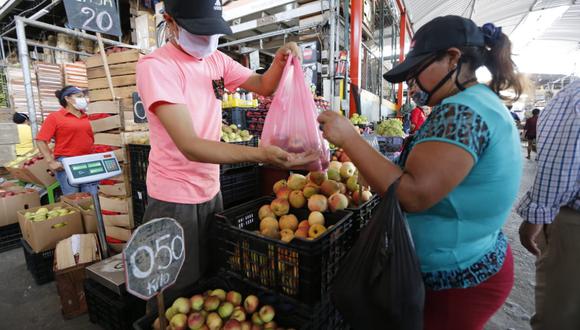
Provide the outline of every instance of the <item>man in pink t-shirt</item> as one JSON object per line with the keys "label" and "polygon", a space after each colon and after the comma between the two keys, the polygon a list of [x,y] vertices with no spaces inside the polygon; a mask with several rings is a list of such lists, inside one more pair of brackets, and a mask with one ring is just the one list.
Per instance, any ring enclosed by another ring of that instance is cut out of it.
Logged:
{"label": "man in pink t-shirt", "polygon": [[175,219],[184,227],[186,260],[173,290],[176,291],[198,280],[206,270],[209,251],[208,237],[213,214],[222,210],[219,176],[219,164],[246,162],[267,163],[286,168],[302,165],[316,159],[317,155],[292,155],[276,147],[253,148],[219,142],[221,127],[221,95],[224,87],[231,91],[239,87],[264,95],[271,95],[276,89],[289,54],[300,56],[299,49],[294,42],[279,49],[271,67],[264,75],[257,75],[217,50],[219,35],[232,33],[222,16],[220,1],[210,0],[187,1],[165,0],[165,15],[169,41],[151,54],[142,58],[137,65],[137,87],[146,109],[149,123],[151,148],[147,178],[149,204],[144,216],[145,221],[161,217],[170,217]]}

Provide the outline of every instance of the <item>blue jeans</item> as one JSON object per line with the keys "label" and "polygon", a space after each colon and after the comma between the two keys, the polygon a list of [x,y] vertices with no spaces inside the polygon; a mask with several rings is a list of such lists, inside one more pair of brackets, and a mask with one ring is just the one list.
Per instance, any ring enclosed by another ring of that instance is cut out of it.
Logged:
{"label": "blue jeans", "polygon": [[[56,172],[56,179],[59,181],[63,195],[68,195],[79,192],[88,192],[92,194],[98,192],[98,182],[94,183],[75,185],[69,184],[66,173],[63,169],[62,171]],[[61,162],[64,157],[59,157],[55,160]]]}

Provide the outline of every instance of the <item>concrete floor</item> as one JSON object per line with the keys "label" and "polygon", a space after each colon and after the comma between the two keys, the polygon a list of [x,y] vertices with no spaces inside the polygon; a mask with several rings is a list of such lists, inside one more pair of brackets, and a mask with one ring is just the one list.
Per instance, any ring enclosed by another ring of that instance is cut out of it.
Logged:
{"label": "concrete floor", "polygon": [[[60,302],[54,282],[48,283],[41,286],[36,285],[32,277],[26,268],[22,249],[0,253],[0,329],[10,329],[85,330],[100,329],[100,327],[90,322],[86,314],[71,320],[64,320],[61,315],[60,308]],[[486,326],[486,330],[512,330],[529,329],[529,319],[533,313],[534,308],[533,297],[533,287],[535,282],[534,271],[534,259],[519,243],[517,232],[521,219],[513,211],[503,229],[510,239],[515,261],[515,284],[511,294],[504,306]],[[524,159],[524,174],[519,195],[520,199],[533,182],[536,168],[535,162]]]}

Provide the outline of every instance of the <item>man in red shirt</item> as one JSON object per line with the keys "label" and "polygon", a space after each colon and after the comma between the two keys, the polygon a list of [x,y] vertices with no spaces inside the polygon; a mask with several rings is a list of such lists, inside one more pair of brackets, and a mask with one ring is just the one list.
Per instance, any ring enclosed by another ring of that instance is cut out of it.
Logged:
{"label": "man in red shirt", "polygon": [[537,123],[540,111],[538,108],[532,110],[532,117],[526,120],[524,128],[524,135],[528,143],[527,148],[527,159],[531,159],[531,153],[532,151],[536,152],[536,133]]}
{"label": "man in red shirt", "polygon": [[[55,172],[57,179],[61,185],[61,189],[64,195],[68,195],[79,191],[88,192],[96,192],[98,184],[83,184],[78,186],[74,186],[69,184],[61,163],[61,158],[90,154],[94,143],[94,137],[88,116],[85,112],[88,105],[88,101],[85,96],[82,90],[73,86],[67,86],[62,89],[55,92],[55,94],[63,108],[49,115],[44,122],[36,138],[38,147],[48,162],[51,170]],[[51,151],[48,144],[53,138],[55,143],[54,151]]]}

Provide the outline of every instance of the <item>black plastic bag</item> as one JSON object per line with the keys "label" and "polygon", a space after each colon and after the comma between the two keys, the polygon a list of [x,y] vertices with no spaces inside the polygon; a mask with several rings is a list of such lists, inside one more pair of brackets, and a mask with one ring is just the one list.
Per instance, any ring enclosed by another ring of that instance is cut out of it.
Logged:
{"label": "black plastic bag", "polygon": [[423,312],[425,292],[419,265],[404,213],[402,211],[395,195],[397,181],[388,190],[368,226],[361,231],[359,238],[346,258],[332,285],[331,298],[345,320],[355,329],[382,329],[423,330]]}

